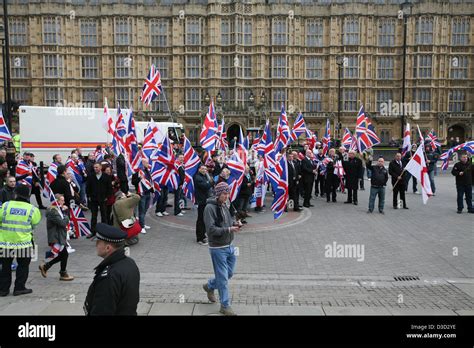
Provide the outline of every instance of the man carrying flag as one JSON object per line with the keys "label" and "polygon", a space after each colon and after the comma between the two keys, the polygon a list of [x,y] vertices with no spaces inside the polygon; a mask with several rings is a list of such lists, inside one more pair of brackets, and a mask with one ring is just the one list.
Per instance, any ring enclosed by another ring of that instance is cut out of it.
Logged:
{"label": "man carrying flag", "polygon": [[427,202],[429,197],[432,196],[432,192],[428,173],[428,169],[425,160],[425,156],[422,145],[421,147],[420,145],[412,158],[408,163],[405,168],[406,172],[407,171],[421,183],[421,187],[423,202],[425,205]]}
{"label": "man carrying flag", "polygon": [[406,172],[403,164],[402,159],[401,153],[396,153],[394,160],[391,161],[389,165],[389,174],[392,178],[393,194],[393,208],[398,210],[398,194],[400,194],[400,199],[403,204],[403,209],[408,209],[405,198],[405,184],[406,186],[405,180]]}

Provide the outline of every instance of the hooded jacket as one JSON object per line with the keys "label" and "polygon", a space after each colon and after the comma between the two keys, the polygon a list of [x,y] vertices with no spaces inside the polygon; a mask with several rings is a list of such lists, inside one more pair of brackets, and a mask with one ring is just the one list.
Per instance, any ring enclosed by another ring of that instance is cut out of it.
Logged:
{"label": "hooded jacket", "polygon": [[229,210],[225,204],[219,205],[216,198],[207,199],[207,204],[204,210],[204,221],[209,244],[209,248],[222,248],[231,245],[234,238],[234,233],[230,231],[230,227],[232,227],[234,223],[233,219]]}

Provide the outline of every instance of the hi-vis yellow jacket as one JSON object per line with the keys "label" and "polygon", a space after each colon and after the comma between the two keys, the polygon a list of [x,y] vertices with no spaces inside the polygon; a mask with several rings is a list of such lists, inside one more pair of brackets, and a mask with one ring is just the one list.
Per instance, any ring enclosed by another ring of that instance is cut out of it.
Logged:
{"label": "hi-vis yellow jacket", "polygon": [[0,248],[9,249],[21,249],[33,247],[33,229],[41,220],[41,214],[39,209],[28,203],[19,201],[8,201],[3,204],[0,209]]}

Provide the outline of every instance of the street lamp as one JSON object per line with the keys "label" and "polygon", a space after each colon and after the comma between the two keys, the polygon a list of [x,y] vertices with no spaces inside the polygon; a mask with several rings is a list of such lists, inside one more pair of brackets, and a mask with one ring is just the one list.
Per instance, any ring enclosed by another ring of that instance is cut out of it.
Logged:
{"label": "street lamp", "polygon": [[219,106],[221,104],[222,100],[222,96],[220,92],[218,92],[216,99]]}
{"label": "street lamp", "polygon": [[265,113],[266,109],[266,105],[267,101],[266,96],[264,91],[262,91],[261,98],[261,107],[262,111],[261,112],[263,117],[263,121],[265,124],[266,120],[266,115]]}
{"label": "street lamp", "polygon": [[209,93],[206,93],[204,100],[205,100],[206,104],[207,105],[208,105],[210,101],[210,97]]}
{"label": "street lamp", "polygon": [[[336,124],[339,125],[341,108],[341,85],[342,73],[342,69],[344,62],[344,57],[342,56],[337,56],[336,59],[336,63],[338,67],[338,107]],[[338,126],[337,133],[337,138],[339,138],[339,128]]]}
{"label": "street lamp", "polygon": [[255,117],[254,102],[255,98],[254,97],[253,92],[250,92],[249,99],[248,113],[249,113],[248,125],[250,125],[250,116],[252,116],[253,121],[253,125],[255,128]]}
{"label": "street lamp", "polygon": [[401,127],[401,138],[402,140],[404,135],[405,113],[405,94],[406,72],[406,58],[407,42],[406,44],[407,38],[407,22],[408,16],[412,15],[412,2],[406,1],[401,4],[401,8],[398,13],[398,18],[403,20],[403,52],[402,75],[402,102]]}

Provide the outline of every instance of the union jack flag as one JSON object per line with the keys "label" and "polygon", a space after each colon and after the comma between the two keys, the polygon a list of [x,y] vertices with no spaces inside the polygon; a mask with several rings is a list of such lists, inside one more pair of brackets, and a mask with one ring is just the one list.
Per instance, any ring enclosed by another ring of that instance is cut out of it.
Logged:
{"label": "union jack flag", "polygon": [[429,139],[432,150],[434,151],[439,147],[442,145],[438,142],[438,138],[435,132],[434,133],[434,129],[430,129],[432,130],[428,133],[427,138]]}
{"label": "union jack flag", "polygon": [[353,141],[353,137],[351,131],[347,128],[345,128],[345,130],[342,141],[342,144],[346,149],[350,149],[352,145]]}
{"label": "union jack flag", "polygon": [[75,163],[73,159],[69,158],[68,159],[66,162],[66,167],[67,169],[72,175],[76,184],[81,185],[83,181],[83,178],[81,172],[81,167],[79,163]]}
{"label": "union jack flag", "polygon": [[171,190],[176,190],[179,185],[179,175],[175,163],[175,157],[168,136],[166,136],[163,141],[161,148],[157,151],[156,155],[156,159],[153,164],[151,174],[153,180],[156,185],[167,186]]}
{"label": "union jack flag", "polygon": [[288,146],[290,138],[290,133],[287,115],[285,110],[284,105],[282,105],[281,112],[277,129],[275,144],[275,150],[278,154],[281,150],[281,149]]}
{"label": "union jack flag", "polygon": [[18,163],[16,167],[16,178],[26,175],[27,176],[23,179],[19,180],[17,179],[17,182],[24,185],[28,186],[31,190],[32,186],[32,176],[33,168],[31,162],[28,162],[22,159]]}
{"label": "union jack flag", "polygon": [[107,153],[108,152],[104,149],[100,148],[101,149],[96,149],[94,152],[95,157],[96,161],[97,162],[101,163],[104,159],[104,157]]}
{"label": "union jack flag", "polygon": [[75,207],[70,209],[70,225],[73,229],[76,236],[78,238],[81,236],[87,236],[91,234],[91,230],[90,226],[81,209],[79,206],[75,206]]}
{"label": "union jack flag", "polygon": [[326,155],[331,145],[331,135],[330,124],[329,119],[327,119],[325,133],[324,137],[322,139],[322,143],[323,155]]}
{"label": "union jack flag", "polygon": [[160,73],[153,64],[151,67],[144,84],[142,89],[141,96],[141,100],[144,104],[148,105],[157,97],[162,93],[161,77]]}
{"label": "union jack flag", "polygon": [[214,150],[216,145],[217,137],[218,126],[214,108],[214,105],[212,99],[209,106],[209,109],[204,122],[200,136],[200,143],[202,147],[205,151],[210,152]]}
{"label": "union jack flag", "polygon": [[252,148],[258,152],[258,147],[260,140],[260,135],[258,133],[254,136],[256,137],[253,139],[251,148]]}
{"label": "union jack flag", "polygon": [[[258,145],[256,147],[257,152],[258,156],[260,156],[264,157],[265,153],[265,149],[267,141],[266,128],[265,128],[261,136],[260,136]],[[268,124],[268,121],[267,122]]]}
{"label": "union jack flag", "polygon": [[216,148],[221,151],[226,152],[228,148],[229,145],[227,139],[227,134],[225,130],[225,124],[224,117],[223,117],[220,124],[219,123],[217,134],[217,144]]}
{"label": "union jack flag", "polygon": [[242,128],[240,127],[239,141],[237,145],[237,151],[241,160],[245,166],[247,164],[248,150],[248,145],[246,145],[246,143],[248,144],[248,139],[243,136]]}
{"label": "union jack flag", "polygon": [[266,142],[263,144],[264,148],[264,154],[263,159],[265,171],[265,176],[266,180],[269,180],[273,188],[275,192],[278,185],[279,178],[277,173],[275,169],[276,165],[276,158],[275,154],[274,145],[272,141],[272,138],[269,119],[267,121],[262,139]]}
{"label": "union jack flag", "polygon": [[289,195],[288,186],[288,174],[286,154],[283,154],[277,163],[276,168],[275,168],[279,178],[277,187],[276,187],[274,199],[271,208],[274,213],[274,219],[277,219],[281,217],[286,207],[288,200],[288,193]]}
{"label": "union jack flag", "polygon": [[123,153],[125,157],[126,153],[126,149],[124,139],[126,135],[127,131],[124,120],[123,114],[120,108],[120,105],[118,105],[117,114],[117,120],[115,125],[115,129],[113,134],[112,147],[113,151],[117,156],[121,153]]}
{"label": "union jack flag", "polygon": [[137,188],[139,190],[137,190],[139,195],[142,195],[153,187],[153,183],[148,179],[146,174],[145,173],[144,169],[140,168],[138,171],[139,177],[140,177],[140,181]]}
{"label": "union jack flag", "polygon": [[375,145],[380,143],[380,140],[376,133],[374,128],[371,123],[369,119],[365,114],[363,105],[361,105],[357,118],[356,127],[356,135],[358,143],[358,148],[361,153],[367,149],[371,148]]}
{"label": "union jack flag", "polygon": [[130,110],[130,115],[127,129],[127,133],[125,137],[125,143],[128,155],[127,162],[128,172],[129,176],[132,176],[134,172],[138,171],[141,166],[141,160],[142,158],[141,153],[138,148],[137,136],[136,135],[135,123],[133,115],[133,109]]}
{"label": "union jack flag", "polygon": [[406,128],[404,132],[403,144],[402,147],[402,156],[403,158],[406,154],[406,153],[410,151],[412,145],[411,144],[411,139],[410,126],[407,122]]}
{"label": "union jack flag", "polygon": [[154,157],[154,153],[158,150],[158,146],[156,140],[156,134],[158,133],[158,129],[156,125],[153,120],[151,120],[147,127],[144,138],[143,142],[142,151],[148,159],[152,159]]}
{"label": "union jack flag", "polygon": [[321,160],[320,160],[318,164],[320,169],[320,173],[321,175],[325,175],[327,170],[327,167],[329,163],[333,162],[333,160],[329,157],[325,157]]}
{"label": "union jack flag", "polygon": [[5,141],[3,142],[9,141],[12,139],[11,134],[6,124],[4,119],[2,110],[0,108],[0,141]]}
{"label": "union jack flag", "polygon": [[305,133],[306,137],[306,138],[310,138],[312,134],[310,130],[306,127],[305,121],[303,117],[303,114],[300,112],[297,117],[293,126],[293,128],[291,132],[291,142],[296,141],[299,136]]}
{"label": "union jack flag", "polygon": [[245,164],[239,156],[234,153],[228,161],[227,159],[227,165],[230,171],[230,175],[227,181],[230,188],[230,196],[229,198],[232,203],[236,199],[240,190],[243,180],[244,173],[245,169]]}
{"label": "union jack flag", "polygon": [[441,168],[444,170],[448,169],[449,164],[449,160],[452,154],[460,150],[465,150],[471,154],[474,154],[474,141],[469,141],[456,146],[446,151],[442,154],[440,156],[440,160],[444,161],[443,162]]}
{"label": "union jack flag", "polygon": [[185,196],[192,200],[193,204],[195,201],[195,192],[193,178],[197,171],[201,162],[199,157],[191,145],[189,140],[185,135],[184,140],[184,161],[185,177],[183,185],[183,192]]}

